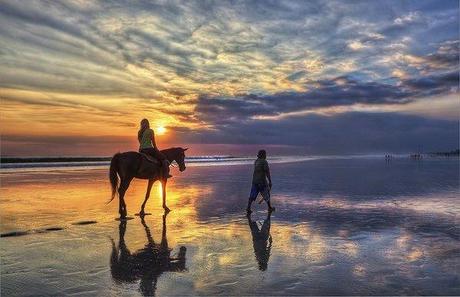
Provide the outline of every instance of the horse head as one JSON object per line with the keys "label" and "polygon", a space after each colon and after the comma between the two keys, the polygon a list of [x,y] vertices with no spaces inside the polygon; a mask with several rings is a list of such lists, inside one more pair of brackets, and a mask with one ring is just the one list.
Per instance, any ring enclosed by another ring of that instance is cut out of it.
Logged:
{"label": "horse head", "polygon": [[167,150],[162,150],[162,151],[166,156],[169,161],[170,162],[174,161],[178,164],[179,168],[179,169],[182,173],[186,168],[185,161],[185,151],[189,149],[188,148],[176,147],[175,148],[165,149]]}

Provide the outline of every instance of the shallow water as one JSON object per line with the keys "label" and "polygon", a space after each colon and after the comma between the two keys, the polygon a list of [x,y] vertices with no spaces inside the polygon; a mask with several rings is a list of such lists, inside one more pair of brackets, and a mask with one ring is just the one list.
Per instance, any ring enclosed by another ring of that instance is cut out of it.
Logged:
{"label": "shallow water", "polygon": [[263,205],[254,205],[255,212],[249,219],[243,214],[250,185],[251,165],[189,167],[184,173],[174,172],[174,177],[168,185],[168,205],[173,211],[163,217],[158,185],[154,186],[146,211],[153,214],[143,220],[133,215],[138,211],[145,192],[146,182],[138,180],[133,182],[127,193],[128,214],[134,219],[124,222],[114,221],[117,214],[117,202],[106,205],[110,193],[105,169],[2,172],[0,241],[1,263],[1,292],[5,296],[56,295],[124,295],[128,296],[153,295],[460,295],[459,160],[430,160],[416,161],[396,159],[388,163],[380,158],[315,160],[271,165],[274,185],[272,200],[277,209],[269,218]]}

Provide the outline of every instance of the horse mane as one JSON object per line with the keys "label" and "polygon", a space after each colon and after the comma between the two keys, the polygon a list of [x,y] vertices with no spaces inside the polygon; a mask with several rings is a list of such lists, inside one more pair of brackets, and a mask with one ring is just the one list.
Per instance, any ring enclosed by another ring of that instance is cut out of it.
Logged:
{"label": "horse mane", "polygon": [[180,147],[173,147],[169,148],[161,150],[161,152],[168,152],[178,150],[183,148]]}
{"label": "horse mane", "polygon": [[162,153],[163,153],[170,162],[175,158],[178,157],[179,152],[181,152],[184,150],[180,147],[171,147],[173,148],[169,148],[159,151]]}
{"label": "horse mane", "polygon": [[166,155],[170,155],[169,154],[178,152],[182,150],[184,150],[180,147],[172,147],[170,148],[164,149],[159,152],[161,152]]}

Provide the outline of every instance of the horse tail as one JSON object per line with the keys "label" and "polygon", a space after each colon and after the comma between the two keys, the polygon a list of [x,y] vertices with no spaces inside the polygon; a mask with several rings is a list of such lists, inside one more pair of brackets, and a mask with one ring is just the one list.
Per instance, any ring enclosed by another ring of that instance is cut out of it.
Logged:
{"label": "horse tail", "polygon": [[119,185],[119,179],[117,174],[118,170],[118,166],[120,153],[116,153],[113,157],[110,164],[109,177],[110,182],[112,191],[111,198],[107,203],[108,204],[114,199],[118,189]]}

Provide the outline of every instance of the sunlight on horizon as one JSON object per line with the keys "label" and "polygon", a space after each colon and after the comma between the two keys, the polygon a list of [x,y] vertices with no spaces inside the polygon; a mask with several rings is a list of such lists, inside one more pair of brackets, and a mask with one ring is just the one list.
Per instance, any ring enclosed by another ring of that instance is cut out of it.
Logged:
{"label": "sunlight on horizon", "polygon": [[167,131],[167,129],[166,128],[162,126],[158,126],[155,130],[155,133],[158,135],[164,135]]}

